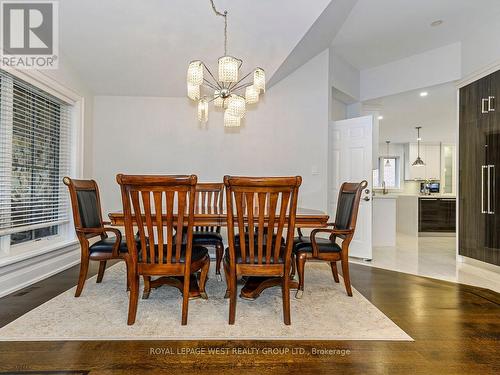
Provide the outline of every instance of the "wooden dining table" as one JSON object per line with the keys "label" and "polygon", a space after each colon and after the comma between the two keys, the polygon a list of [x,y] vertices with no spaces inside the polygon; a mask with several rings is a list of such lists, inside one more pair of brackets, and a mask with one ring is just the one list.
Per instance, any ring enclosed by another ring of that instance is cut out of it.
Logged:
{"label": "wooden dining table", "polygon": [[[195,206],[194,222],[194,226],[218,226],[223,227],[227,226],[227,216],[224,208],[213,206]],[[318,210],[298,207],[296,214],[295,228],[319,228],[326,227],[329,217],[325,212]],[[240,296],[246,299],[255,299],[266,289],[270,287],[281,285],[281,278],[275,278],[251,276],[245,279],[245,284],[241,291]],[[182,292],[182,282],[179,278],[163,277],[151,282],[153,288],[165,284],[173,286],[177,288]],[[108,215],[112,226],[124,226],[124,216],[122,212],[113,212]],[[196,275],[192,275],[190,282],[190,298],[199,298],[200,296]],[[298,285],[297,281],[291,280],[290,285],[290,289],[297,289]],[[176,216],[172,219],[176,222]],[[152,223],[156,223],[155,219]]]}

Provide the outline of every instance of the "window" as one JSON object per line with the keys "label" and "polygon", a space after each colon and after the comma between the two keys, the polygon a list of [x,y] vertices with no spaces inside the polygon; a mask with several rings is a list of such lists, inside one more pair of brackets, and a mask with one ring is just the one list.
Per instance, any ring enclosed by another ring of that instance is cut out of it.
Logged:
{"label": "window", "polygon": [[400,186],[400,170],[399,157],[385,156],[379,158],[379,174],[375,177],[378,183],[374,186],[382,187],[384,183],[386,188],[398,189]]}
{"label": "window", "polygon": [[70,128],[70,112],[71,106],[25,82],[0,70],[0,179],[0,236],[4,238],[8,236],[10,246],[58,234],[59,226],[68,221],[68,198],[61,179],[69,173],[70,156],[69,152]]}

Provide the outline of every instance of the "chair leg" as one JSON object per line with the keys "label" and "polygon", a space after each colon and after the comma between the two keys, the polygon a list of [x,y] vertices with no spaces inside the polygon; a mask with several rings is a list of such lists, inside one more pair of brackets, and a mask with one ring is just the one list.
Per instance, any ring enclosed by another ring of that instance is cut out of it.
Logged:
{"label": "chair leg", "polygon": [[100,261],[98,273],[96,283],[101,283],[103,278],[106,267],[106,261]]}
{"label": "chair leg", "polygon": [[284,321],[285,325],[290,325],[291,323],[290,310],[290,295],[289,282],[290,280],[287,274],[287,273],[284,274],[282,285],[282,291],[283,307]]}
{"label": "chair leg", "polygon": [[296,272],[296,264],[295,259],[295,255],[292,251],[291,258],[291,268],[290,279],[293,280],[295,276]]}
{"label": "chair leg", "polygon": [[218,243],[220,244],[217,244],[215,249],[216,251],[216,277],[219,282],[222,281],[220,269],[223,255],[224,248],[223,243]]}
{"label": "chair leg", "polygon": [[183,292],[182,311],[182,315],[181,324],[183,325],[187,325],[188,312],[189,296],[190,280],[190,276],[189,272],[188,272],[184,274],[183,287]]}
{"label": "chair leg", "polygon": [[231,283],[230,276],[229,266],[225,261],[223,265],[224,268],[226,284],[226,290],[224,298],[226,298],[226,299],[230,297],[230,281]]}
{"label": "chair leg", "polygon": [[336,283],[339,283],[339,279],[337,265],[336,261],[331,261],[333,262],[330,262],[333,275],[334,279]]}
{"label": "chair leg", "polygon": [[231,273],[230,278],[230,299],[229,320],[229,324],[232,325],[235,323],[236,305],[237,283],[237,279],[236,274],[233,269],[230,273]]}
{"label": "chair leg", "polygon": [[143,292],[142,299],[148,299],[150,295],[151,287],[151,276],[145,276],[144,274],[143,278],[144,284],[144,288]]}
{"label": "chair leg", "polygon": [[343,275],[342,275],[344,280],[345,286],[347,293],[347,295],[352,297],[352,293],[350,280],[349,271],[349,266],[348,259],[342,259],[341,262]]}
{"label": "chair leg", "polygon": [[83,256],[82,254],[82,258],[81,260],[79,278],[77,288],[75,293],[75,297],[79,297],[80,296],[83,289],[85,283],[89,265],[89,261],[90,261],[88,256]]}
{"label": "chair leg", "polygon": [[297,271],[299,279],[299,283],[297,292],[296,293],[296,297],[297,299],[301,299],[303,295],[304,289],[304,270],[307,257],[306,253],[300,253],[296,254],[296,261]]}
{"label": "chair leg", "polygon": [[210,258],[208,257],[203,266],[201,270],[200,278],[199,280],[199,284],[200,294],[203,299],[208,299],[205,289],[207,278],[210,266]]}
{"label": "chair leg", "polygon": [[131,259],[127,258],[125,259],[126,269],[127,276],[126,281],[126,290],[129,291],[130,291],[130,275],[131,265],[129,264],[131,261]]}
{"label": "chair leg", "polygon": [[137,312],[139,293],[139,275],[136,274],[135,270],[131,270],[130,279],[130,284],[129,307],[128,318],[127,325],[133,325],[135,322]]}

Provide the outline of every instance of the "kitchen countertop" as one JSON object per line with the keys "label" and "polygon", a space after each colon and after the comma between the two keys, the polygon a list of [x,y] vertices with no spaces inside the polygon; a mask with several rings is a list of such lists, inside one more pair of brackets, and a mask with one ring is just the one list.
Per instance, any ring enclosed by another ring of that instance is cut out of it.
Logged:
{"label": "kitchen countertop", "polygon": [[376,199],[396,199],[400,197],[409,197],[425,199],[447,198],[452,199],[456,199],[456,195],[450,194],[433,194],[429,195],[415,194],[391,194],[393,193],[386,194],[378,193],[371,198]]}
{"label": "kitchen countertop", "polygon": [[430,199],[441,198],[456,199],[456,195],[450,194],[433,194],[429,195],[418,195],[419,199]]}

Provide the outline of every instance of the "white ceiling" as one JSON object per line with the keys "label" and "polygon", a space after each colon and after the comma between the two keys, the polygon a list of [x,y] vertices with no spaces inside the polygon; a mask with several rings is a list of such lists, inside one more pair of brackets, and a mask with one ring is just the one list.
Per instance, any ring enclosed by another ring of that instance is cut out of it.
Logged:
{"label": "white ceiling", "polygon": [[[457,112],[456,85],[452,82],[423,89],[410,91],[403,93],[365,102],[365,104],[373,105],[380,108],[380,112],[383,118],[380,122],[379,134],[381,143],[389,140],[394,143],[404,143],[416,140],[416,126],[422,126],[422,140],[428,142],[443,142],[456,143],[456,135],[457,123],[456,116]],[[422,98],[419,94],[424,91],[428,92],[428,96]]]}
{"label": "white ceiling", "polygon": [[[462,40],[477,27],[490,22],[500,22],[500,0],[359,0],[356,4],[333,42],[335,51],[360,70],[384,64],[399,59]],[[439,27],[431,27],[430,23],[441,18],[445,22]],[[492,34],[492,38],[499,37]]]}
{"label": "white ceiling", "polygon": [[[213,15],[209,0],[65,0],[60,2],[60,38],[62,57],[68,60],[78,75],[96,95],[184,96],[186,71],[189,61],[199,58],[214,68],[218,57],[223,56],[223,18]],[[228,53],[244,60],[243,71],[247,72],[257,66],[265,68],[268,79],[285,59],[331,0],[214,0],[219,10],[228,9],[228,26],[229,34]]]}

